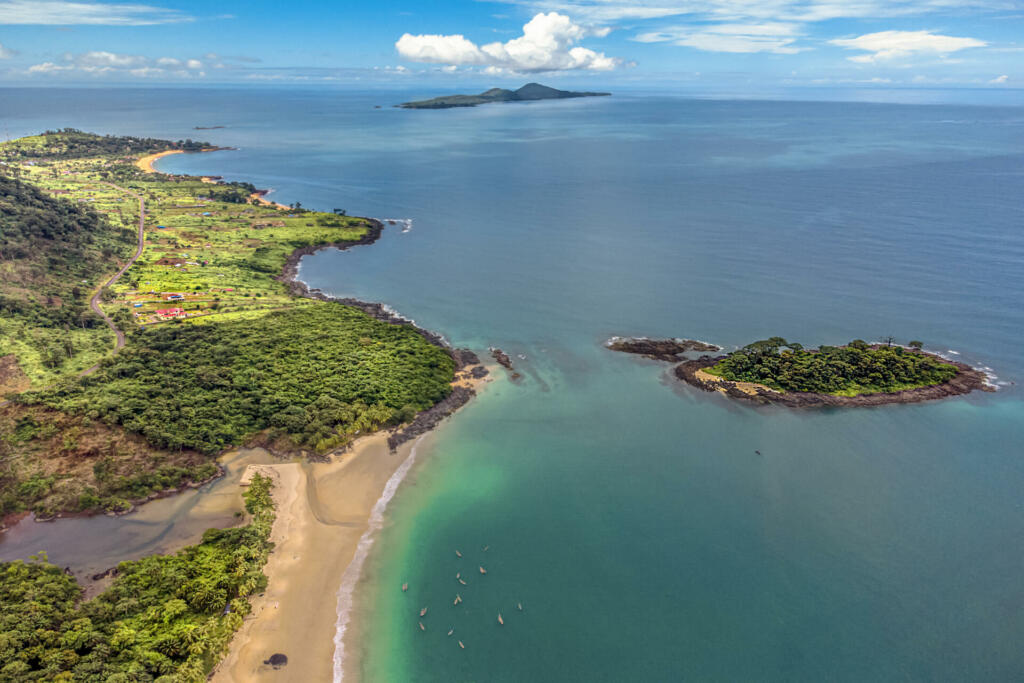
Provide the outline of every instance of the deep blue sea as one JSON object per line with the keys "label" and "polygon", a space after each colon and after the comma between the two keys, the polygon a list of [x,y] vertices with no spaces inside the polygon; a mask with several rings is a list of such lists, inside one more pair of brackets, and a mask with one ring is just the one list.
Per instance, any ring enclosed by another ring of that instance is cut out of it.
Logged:
{"label": "deep blue sea", "polygon": [[[7,91],[0,99],[0,119],[13,136],[66,125],[103,132],[203,139],[238,151],[166,157],[160,170],[221,175],[273,189],[276,201],[381,218],[412,219],[410,231],[391,225],[376,245],[306,257],[300,277],[327,292],[384,302],[462,347],[506,349],[525,378],[517,385],[501,377],[430,440],[392,504],[360,586],[352,655],[366,681],[1004,681],[1024,679],[1024,396],[1017,384],[1024,372],[1024,107],[939,104],[714,100],[652,94],[437,111],[401,111],[389,105],[429,93],[242,90]],[[804,412],[742,405],[678,385],[664,365],[606,351],[602,343],[611,335],[682,336],[733,347],[776,334],[812,346],[893,335],[993,372],[1000,391],[929,404]],[[417,627],[420,606],[431,606],[426,633]]]}

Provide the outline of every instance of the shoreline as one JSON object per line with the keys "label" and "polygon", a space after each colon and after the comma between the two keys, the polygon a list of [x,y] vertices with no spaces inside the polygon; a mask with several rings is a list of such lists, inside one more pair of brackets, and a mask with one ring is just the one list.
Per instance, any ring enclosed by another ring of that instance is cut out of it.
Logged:
{"label": "shoreline", "polygon": [[887,393],[862,394],[854,396],[842,396],[804,392],[781,392],[759,384],[726,380],[703,371],[725,358],[704,356],[699,359],[686,361],[676,366],[672,371],[676,378],[703,391],[720,393],[730,398],[750,401],[762,404],[774,403],[792,408],[865,406],[917,403],[968,394],[977,390],[989,392],[995,391],[987,381],[986,374],[963,363],[942,358],[936,354],[923,352],[943,362],[955,366],[960,371],[953,378],[941,384]]}
{"label": "shoreline", "polygon": [[184,150],[166,150],[164,151],[147,155],[139,159],[135,162],[135,166],[146,173],[161,173],[154,167],[154,163],[160,159],[170,155],[186,153]]}
{"label": "shoreline", "polygon": [[[360,652],[351,641],[353,604],[358,598],[357,588],[365,561],[384,522],[386,509],[415,463],[422,437],[390,449],[388,432],[378,432],[361,438],[347,451],[333,456],[329,462],[294,462],[257,466],[275,471],[282,484],[274,489],[277,514],[271,536],[275,546],[263,571],[268,577],[267,590],[252,601],[252,610],[209,679],[215,683],[239,683],[253,681],[337,681],[352,666],[345,652]],[[470,381],[473,394],[491,379],[461,377],[460,382]],[[278,668],[267,663],[271,654],[286,654],[288,663]]]}

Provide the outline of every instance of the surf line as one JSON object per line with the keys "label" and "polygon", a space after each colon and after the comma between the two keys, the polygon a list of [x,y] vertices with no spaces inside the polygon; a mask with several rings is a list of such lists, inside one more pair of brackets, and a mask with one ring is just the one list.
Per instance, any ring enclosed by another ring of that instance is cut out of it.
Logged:
{"label": "surf line", "polygon": [[337,618],[334,639],[335,648],[333,658],[333,683],[342,683],[344,676],[344,636],[351,617],[354,600],[354,593],[364,565],[377,535],[384,523],[384,514],[388,505],[415,462],[419,445],[425,434],[417,438],[404,462],[399,466],[386,483],[383,493],[372,508],[367,528],[360,538],[355,554],[345,571],[337,595]]}

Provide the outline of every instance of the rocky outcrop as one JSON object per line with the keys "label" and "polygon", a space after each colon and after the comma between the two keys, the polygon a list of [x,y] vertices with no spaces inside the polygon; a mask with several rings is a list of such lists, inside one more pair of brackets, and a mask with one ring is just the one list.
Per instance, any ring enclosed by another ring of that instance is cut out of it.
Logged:
{"label": "rocky outcrop", "polygon": [[432,430],[442,421],[454,413],[477,394],[472,388],[462,386],[454,386],[450,395],[427,410],[421,411],[409,425],[392,433],[388,438],[388,446],[391,451],[395,451],[400,445]]}
{"label": "rocky outcrop", "polygon": [[721,351],[720,347],[701,341],[685,339],[652,339],[636,337],[614,337],[605,344],[610,350],[640,355],[656,360],[668,362],[677,362],[683,360],[683,355],[692,352],[699,352],[704,353]]}
{"label": "rocky outcrop", "polygon": [[493,346],[490,350],[492,356],[498,364],[505,368],[509,373],[510,379],[517,381],[521,379],[522,375],[516,371],[511,361],[511,357],[499,348]]}

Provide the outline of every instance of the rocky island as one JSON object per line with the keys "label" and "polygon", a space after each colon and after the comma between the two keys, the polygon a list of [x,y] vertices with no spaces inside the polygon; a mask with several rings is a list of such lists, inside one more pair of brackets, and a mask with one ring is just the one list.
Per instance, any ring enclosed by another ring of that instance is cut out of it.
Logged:
{"label": "rocky island", "polygon": [[650,358],[679,363],[673,371],[677,378],[702,390],[720,392],[732,398],[764,403],[776,403],[792,407],[829,406],[860,406],[918,402],[971,393],[976,390],[993,391],[985,374],[966,365],[923,351],[921,342],[912,341],[904,347],[890,341],[873,345],[859,339],[842,346],[822,346],[817,349],[805,349],[801,344],[776,337],[752,343],[727,355],[714,357],[706,355],[694,360],[682,360],[680,353],[699,349],[689,340],[614,339],[606,345],[613,350],[640,354]]}
{"label": "rocky island", "polygon": [[670,362],[678,362],[684,359],[683,354],[691,352],[716,352],[722,350],[718,346],[695,340],[681,339],[652,339],[641,337],[613,337],[605,344],[611,350],[639,355],[655,360]]}
{"label": "rocky island", "polygon": [[605,96],[610,96],[612,93],[598,92],[577,92],[560,90],[536,83],[530,83],[514,91],[500,88],[493,88],[477,95],[455,95],[443,96],[421,101],[406,102],[397,107],[408,109],[441,109],[463,107],[474,107],[481,104],[504,102],[523,102],[556,99],[562,99]]}

